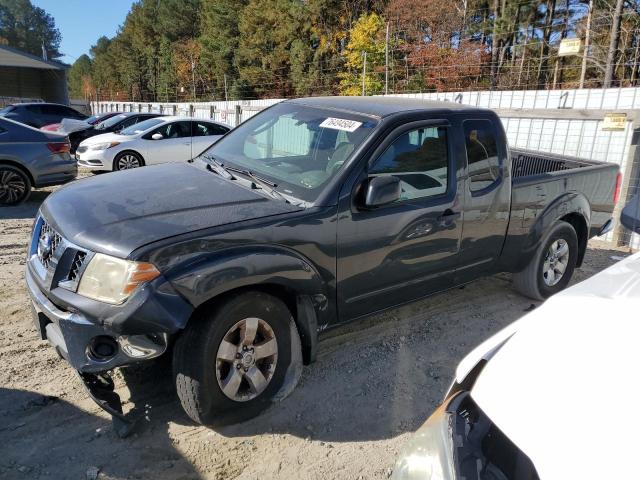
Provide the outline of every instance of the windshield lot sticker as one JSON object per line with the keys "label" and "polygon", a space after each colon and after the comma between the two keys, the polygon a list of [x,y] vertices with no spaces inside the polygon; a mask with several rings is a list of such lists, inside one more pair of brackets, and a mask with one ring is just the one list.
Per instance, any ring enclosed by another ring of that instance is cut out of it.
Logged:
{"label": "windshield lot sticker", "polygon": [[320,125],[320,127],[350,132],[354,131],[362,125],[362,122],[344,119],[336,118],[329,117],[323,121]]}

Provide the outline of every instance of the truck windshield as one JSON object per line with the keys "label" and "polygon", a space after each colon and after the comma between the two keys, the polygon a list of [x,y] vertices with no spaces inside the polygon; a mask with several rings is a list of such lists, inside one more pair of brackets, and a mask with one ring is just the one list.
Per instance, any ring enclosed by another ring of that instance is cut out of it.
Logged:
{"label": "truck windshield", "polygon": [[371,132],[377,122],[371,118],[338,111],[319,109],[296,104],[282,103],[272,107],[246,121],[209,149],[202,155],[213,157],[220,163],[245,169],[274,182],[276,190],[312,203],[319,194],[322,188],[342,167],[352,154]]}

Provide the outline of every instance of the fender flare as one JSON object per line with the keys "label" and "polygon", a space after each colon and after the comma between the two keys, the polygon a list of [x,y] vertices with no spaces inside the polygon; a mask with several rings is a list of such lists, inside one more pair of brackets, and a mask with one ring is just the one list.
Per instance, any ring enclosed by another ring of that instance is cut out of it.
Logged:
{"label": "fender flare", "polygon": [[201,255],[185,264],[172,269],[166,275],[172,287],[196,309],[222,295],[240,289],[252,287],[279,287],[295,294],[292,301],[297,313],[295,320],[301,339],[305,364],[311,363],[315,358],[317,347],[319,326],[325,325],[331,318],[335,318],[335,306],[329,301],[330,297],[326,282],[313,264],[299,253],[285,247],[269,245],[249,245],[235,248],[221,250],[211,254]]}
{"label": "fender flare", "polygon": [[569,215],[578,215],[584,220],[588,233],[590,224],[591,212],[591,207],[589,201],[582,193],[576,192],[566,192],[556,198],[550,203],[538,214],[536,219],[526,235],[522,240],[512,242],[510,248],[504,257],[515,260],[515,264],[508,268],[508,271],[517,272],[525,268],[539,247],[542,240],[551,227],[559,220]]}

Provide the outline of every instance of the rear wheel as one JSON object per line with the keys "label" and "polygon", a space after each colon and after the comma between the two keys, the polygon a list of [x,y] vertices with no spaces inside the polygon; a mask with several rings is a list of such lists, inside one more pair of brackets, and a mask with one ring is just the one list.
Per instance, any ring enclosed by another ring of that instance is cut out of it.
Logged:
{"label": "rear wheel", "polygon": [[136,168],[144,166],[144,161],[141,155],[136,152],[128,151],[118,153],[114,159],[113,170],[123,170]]}
{"label": "rear wheel", "polygon": [[246,292],[230,298],[212,312],[195,319],[178,340],[174,352],[174,373],[177,392],[185,412],[195,421],[202,424],[223,424],[237,422],[253,417],[269,406],[283,385],[291,359],[291,328],[292,316],[285,304],[273,296],[260,292]]}
{"label": "rear wheel", "polygon": [[542,241],[540,247],[527,267],[521,272],[514,274],[513,278],[515,287],[520,293],[537,300],[543,300],[564,289],[570,281],[574,271],[578,256],[578,242],[575,230],[569,223],[561,221],[553,226]]}
{"label": "rear wheel", "polygon": [[0,205],[8,206],[22,203],[29,197],[31,190],[31,183],[28,177],[24,172],[17,168],[9,165],[0,165]]}

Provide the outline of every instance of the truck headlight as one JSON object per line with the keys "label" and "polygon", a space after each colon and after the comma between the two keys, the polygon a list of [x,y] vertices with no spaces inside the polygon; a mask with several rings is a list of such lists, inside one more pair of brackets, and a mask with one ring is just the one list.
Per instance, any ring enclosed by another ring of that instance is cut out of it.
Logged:
{"label": "truck headlight", "polygon": [[101,143],[93,145],[89,147],[89,150],[95,150],[93,151],[101,150],[105,150],[112,147],[116,146],[120,144],[120,142],[103,142],[105,143]]}
{"label": "truck headlight", "polygon": [[77,292],[79,294],[92,299],[112,304],[122,304],[140,284],[150,281],[161,274],[152,263],[138,262],[121,259],[100,253],[96,253],[90,261],[81,277]]}
{"label": "truck headlight", "polygon": [[393,470],[392,480],[453,480],[455,476],[451,420],[451,414],[447,413],[445,405],[441,405],[417,431],[403,450]]}

